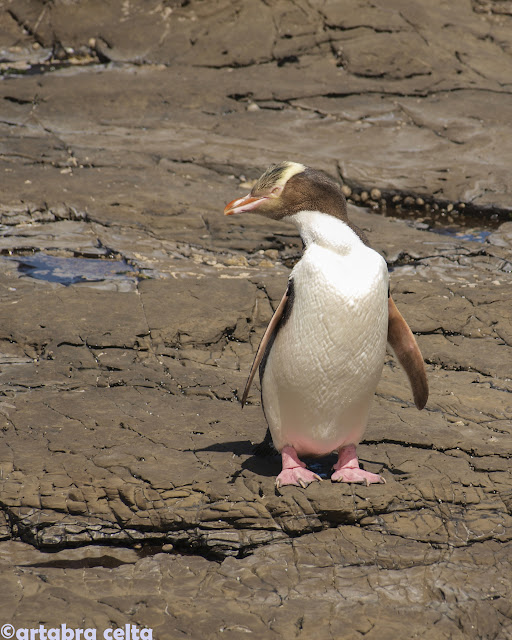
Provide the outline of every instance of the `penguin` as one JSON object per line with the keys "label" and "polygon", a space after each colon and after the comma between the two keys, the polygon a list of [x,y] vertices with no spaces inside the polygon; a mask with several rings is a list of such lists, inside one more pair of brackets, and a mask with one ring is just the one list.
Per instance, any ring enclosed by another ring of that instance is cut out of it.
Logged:
{"label": "penguin", "polygon": [[321,479],[302,462],[301,457],[318,457],[337,452],[338,458],[331,477],[332,482],[372,484],[386,482],[381,476],[361,469],[355,452],[367,426],[370,407],[384,365],[386,346],[388,341],[408,376],[417,408],[422,409],[427,402],[429,390],[423,359],[413,334],[390,296],[387,264],[382,256],[370,247],[365,234],[348,219],[346,201],[339,183],[325,173],[296,162],[285,161],[268,167],[248,195],[231,201],[223,210],[226,215],[243,213],[258,214],[276,220],[288,220],[296,225],[304,246],[302,257],[292,269],[286,290],[261,340],[241,401],[244,407],[254,376],[259,368],[263,410],[274,446],[282,456],[282,469],[276,479],[277,488],[288,485],[306,486]]}

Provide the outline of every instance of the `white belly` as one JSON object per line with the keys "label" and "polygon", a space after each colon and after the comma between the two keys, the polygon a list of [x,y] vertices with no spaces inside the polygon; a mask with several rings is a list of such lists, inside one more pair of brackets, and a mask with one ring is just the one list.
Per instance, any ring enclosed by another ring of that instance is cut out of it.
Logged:
{"label": "white belly", "polygon": [[293,446],[299,455],[324,455],[345,445],[358,443],[366,427],[370,405],[383,367],[387,337],[387,314],[388,276],[386,264],[380,255],[363,245],[345,256],[316,244],[311,244],[292,272],[295,293],[292,311],[287,321],[278,333],[267,360],[262,383],[262,396],[265,413],[276,448],[280,451],[285,445]]}

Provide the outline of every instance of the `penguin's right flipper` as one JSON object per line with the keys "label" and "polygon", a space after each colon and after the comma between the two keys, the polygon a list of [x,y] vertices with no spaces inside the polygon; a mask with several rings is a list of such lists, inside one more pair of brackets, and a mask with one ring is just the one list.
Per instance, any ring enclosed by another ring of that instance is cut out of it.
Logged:
{"label": "penguin's right flipper", "polygon": [[262,442],[255,444],[253,449],[253,453],[258,456],[265,457],[273,455],[277,452],[273,444],[272,436],[271,435],[270,430],[267,426],[267,430],[264,438]]}
{"label": "penguin's right flipper", "polygon": [[429,391],[423,357],[420,351],[415,338],[411,330],[390,296],[388,300],[388,341],[395,353],[401,365],[404,369],[409,379],[414,398],[417,409],[423,409],[428,399]]}
{"label": "penguin's right flipper", "polygon": [[291,288],[291,282],[290,280],[288,286],[266,329],[259,346],[241,399],[241,404],[243,408],[247,399],[250,388],[257,370],[262,360],[270,341],[273,337],[277,329],[283,315],[288,300],[290,296]]}

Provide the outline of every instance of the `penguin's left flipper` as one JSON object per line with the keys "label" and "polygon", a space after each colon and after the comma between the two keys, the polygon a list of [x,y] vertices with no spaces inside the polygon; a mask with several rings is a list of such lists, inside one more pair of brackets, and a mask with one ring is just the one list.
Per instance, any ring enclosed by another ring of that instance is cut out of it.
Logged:
{"label": "penguin's left flipper", "polygon": [[247,399],[251,385],[257,370],[266,351],[268,345],[278,327],[290,295],[291,286],[290,282],[287,288],[267,327],[260,343],[248,378],[245,387],[241,400],[242,409],[243,408]]}
{"label": "penguin's left flipper", "polygon": [[426,404],[429,394],[429,390],[423,358],[413,334],[407,323],[404,319],[390,296],[388,299],[388,341],[405,371],[409,379],[416,407],[421,410]]}

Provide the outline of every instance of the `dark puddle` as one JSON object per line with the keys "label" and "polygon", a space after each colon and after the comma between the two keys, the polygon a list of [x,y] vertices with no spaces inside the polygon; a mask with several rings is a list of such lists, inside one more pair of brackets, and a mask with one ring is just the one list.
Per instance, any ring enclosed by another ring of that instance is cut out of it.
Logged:
{"label": "dark puddle", "polygon": [[18,269],[20,273],[36,279],[68,285],[84,282],[99,282],[109,280],[125,280],[129,278],[136,279],[137,273],[133,267],[123,260],[62,257],[49,255],[38,251],[32,255],[18,256],[7,258],[18,263]]}
{"label": "dark puddle", "polygon": [[36,63],[27,65],[27,67],[22,69],[13,67],[4,69],[0,75],[7,77],[11,77],[15,78],[21,76],[38,76],[68,68],[80,67],[90,67],[97,66],[102,63],[97,59],[84,62],[83,61],[71,63],[68,61],[45,63]]}
{"label": "dark puddle", "polygon": [[463,231],[459,228],[448,227],[444,228],[432,228],[428,230],[438,234],[465,240],[477,242],[485,242],[486,238],[492,233],[492,231],[480,229],[472,229]]}
{"label": "dark puddle", "polygon": [[59,70],[70,66],[70,65],[62,62],[56,63],[42,63],[27,64],[26,68],[18,68],[12,67],[5,68],[1,74],[7,77],[28,76],[32,76],[41,75],[50,72]]}
{"label": "dark puddle", "polygon": [[431,210],[427,212],[412,208],[388,207],[381,213],[386,217],[392,217],[410,221],[415,228],[425,230],[457,239],[483,243],[491,233],[497,229],[506,220],[496,214],[481,216],[455,210],[451,212]]}
{"label": "dark puddle", "polygon": [[[52,50],[48,49],[38,51],[36,54],[39,59],[37,62],[26,61],[23,66],[18,65],[15,60],[10,60],[6,58],[0,58],[0,76],[4,78],[26,76],[39,76],[64,69],[75,67],[90,67],[99,65],[103,65],[110,62],[109,58],[91,48],[83,47],[78,50],[65,50],[61,45]],[[47,58],[43,59],[46,51]]]}
{"label": "dark puddle", "polygon": [[305,462],[307,463],[308,470],[309,469],[318,475],[324,480],[330,478],[333,472],[333,466],[337,460],[337,456],[333,455],[329,455],[321,458],[305,458]]}

